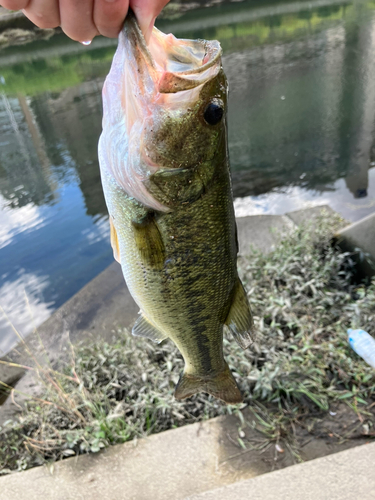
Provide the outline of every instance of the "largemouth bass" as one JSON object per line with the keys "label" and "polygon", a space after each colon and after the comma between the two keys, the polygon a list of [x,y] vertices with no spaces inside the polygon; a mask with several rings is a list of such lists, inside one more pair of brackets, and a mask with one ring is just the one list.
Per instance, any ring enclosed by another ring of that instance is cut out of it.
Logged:
{"label": "largemouth bass", "polygon": [[226,126],[227,82],[221,63],[221,47],[217,41],[201,41],[179,40],[154,28],[147,46],[133,13],[128,13],[111,68],[103,89],[103,131],[98,144],[102,183],[111,221],[111,241],[115,258],[120,262],[127,285],[140,310],[140,315],[132,330],[133,335],[148,338],[158,343],[169,337],[176,345],[185,360],[185,367],[175,390],[175,399],[184,399],[202,391],[229,403],[242,402],[242,396],[223,355],[223,329],[228,329],[241,347],[247,348],[252,340],[253,322],[246,293],[238,276],[236,263],[238,248],[229,169]]}

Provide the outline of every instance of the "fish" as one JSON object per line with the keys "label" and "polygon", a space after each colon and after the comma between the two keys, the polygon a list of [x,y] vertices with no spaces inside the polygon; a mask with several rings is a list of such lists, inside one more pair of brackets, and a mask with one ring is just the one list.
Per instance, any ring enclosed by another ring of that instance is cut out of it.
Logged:
{"label": "fish", "polygon": [[228,404],[240,403],[244,399],[223,354],[223,334],[228,331],[244,350],[253,342],[254,324],[247,294],[237,272],[238,244],[228,157],[226,113],[227,109],[228,87],[221,60],[221,45],[216,41],[176,39],[172,34],[164,34],[154,26],[147,45],[133,12],[129,11],[125,20],[111,68],[103,87],[103,128],[98,148],[102,185],[110,219],[111,241],[115,259],[119,262],[129,290],[141,311],[132,329],[132,334],[159,343],[168,338],[174,342],[186,363],[175,389],[175,398],[179,401],[204,391]]}

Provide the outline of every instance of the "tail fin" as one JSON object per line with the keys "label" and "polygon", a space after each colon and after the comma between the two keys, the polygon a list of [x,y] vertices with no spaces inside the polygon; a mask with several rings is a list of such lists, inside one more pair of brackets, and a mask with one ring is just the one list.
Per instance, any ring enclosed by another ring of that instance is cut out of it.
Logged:
{"label": "tail fin", "polygon": [[226,365],[225,369],[221,372],[213,377],[205,378],[184,373],[181,376],[175,390],[175,399],[180,400],[190,397],[199,392],[205,392],[212,395],[228,404],[235,404],[243,402],[243,398],[235,380],[227,365]]}

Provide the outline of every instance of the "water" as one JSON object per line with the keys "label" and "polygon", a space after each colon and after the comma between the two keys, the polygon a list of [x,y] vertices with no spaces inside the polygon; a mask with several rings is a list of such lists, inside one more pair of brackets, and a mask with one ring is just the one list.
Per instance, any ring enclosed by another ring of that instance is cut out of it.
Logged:
{"label": "water", "polygon": [[[350,220],[357,220],[375,210],[375,2],[315,0],[311,1],[227,3],[186,13],[171,20],[159,20],[159,28],[185,38],[218,38],[224,49],[223,63],[230,83],[229,118],[229,143],[237,214],[262,213],[277,214],[326,202]],[[18,330],[25,336],[90,280],[112,262],[106,209],[101,189],[97,156],[97,142],[101,128],[101,88],[115,49],[115,41],[98,38],[86,47],[62,36],[0,51],[0,303]],[[4,317],[0,322],[0,347],[5,353],[18,340]]]}

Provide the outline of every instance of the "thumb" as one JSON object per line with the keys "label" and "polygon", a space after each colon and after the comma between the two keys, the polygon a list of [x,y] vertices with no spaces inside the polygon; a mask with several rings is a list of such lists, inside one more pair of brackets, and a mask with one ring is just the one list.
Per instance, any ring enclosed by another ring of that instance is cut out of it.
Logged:
{"label": "thumb", "polygon": [[155,19],[160,13],[169,0],[130,0],[129,6],[133,11],[136,17],[146,41],[148,43],[154,25]]}

